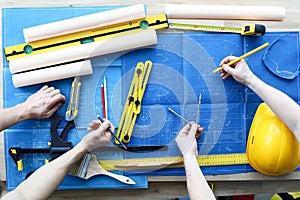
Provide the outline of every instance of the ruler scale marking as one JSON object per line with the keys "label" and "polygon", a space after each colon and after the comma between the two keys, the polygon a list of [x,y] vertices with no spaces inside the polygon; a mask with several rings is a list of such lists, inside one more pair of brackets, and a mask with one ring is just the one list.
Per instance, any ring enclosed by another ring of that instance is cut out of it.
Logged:
{"label": "ruler scale marking", "polygon": [[[138,167],[116,167],[117,164],[119,166],[123,164],[142,163],[148,163],[169,162],[176,162],[180,161],[182,163],[172,164],[166,167],[167,168],[179,168],[184,167],[183,158],[184,157],[178,156],[176,157],[165,157],[143,158],[136,158],[117,160],[99,160],[99,163],[107,170],[137,170],[140,168]],[[246,164],[250,163],[248,161],[245,153],[237,153],[235,154],[219,154],[200,156],[199,155],[197,159],[199,166],[222,166],[235,165]]]}

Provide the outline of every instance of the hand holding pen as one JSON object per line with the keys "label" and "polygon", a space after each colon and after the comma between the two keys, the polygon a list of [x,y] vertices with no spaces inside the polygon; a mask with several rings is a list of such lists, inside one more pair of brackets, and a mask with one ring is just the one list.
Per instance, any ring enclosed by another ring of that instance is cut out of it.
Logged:
{"label": "hand holding pen", "polygon": [[[113,132],[109,127],[108,130],[117,141],[122,145],[125,150],[128,148],[123,144],[125,143],[122,143],[119,139]],[[103,124],[104,120],[98,115],[97,116],[97,117]]]}

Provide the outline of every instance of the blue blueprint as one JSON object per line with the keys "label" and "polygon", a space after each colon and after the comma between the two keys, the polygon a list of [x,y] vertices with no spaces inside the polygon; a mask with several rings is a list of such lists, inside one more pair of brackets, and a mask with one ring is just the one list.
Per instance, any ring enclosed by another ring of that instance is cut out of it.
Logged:
{"label": "blue blueprint", "polygon": [[[199,94],[202,94],[200,118],[199,122],[204,129],[204,133],[198,141],[198,151],[200,155],[217,154],[244,153],[246,149],[247,135],[256,109],[261,100],[249,89],[231,78],[223,81],[218,74],[211,73],[219,64],[222,59],[229,55],[239,56],[266,42],[272,43],[283,35],[289,51],[293,52],[287,61],[285,57],[277,57],[278,63],[288,63],[292,70],[298,69],[299,51],[299,37],[298,32],[283,33],[269,33],[262,37],[243,37],[237,34],[201,33],[194,32],[188,33],[170,33],[158,34],[158,44],[145,48],[92,58],[93,74],[81,77],[82,84],[79,111],[79,115],[76,121],[76,129],[70,132],[67,139],[75,145],[86,133],[86,127],[90,121],[96,119],[96,115],[102,115],[100,86],[105,75],[107,81],[108,103],[108,117],[117,128],[121,116],[135,67],[138,62],[153,61],[153,66],[142,103],[142,109],[137,119],[129,146],[168,145],[167,150],[163,149],[158,151],[138,153],[134,152],[112,151],[104,151],[96,153],[99,159],[116,159],[148,157],[180,156],[179,151],[174,140],[178,131],[186,124],[168,110],[168,106],[189,120],[195,121]],[[24,172],[18,172],[16,166],[8,154],[9,147],[38,148],[45,147],[50,139],[49,131],[50,123],[49,119],[42,120],[29,120],[21,123],[5,131],[6,162],[7,180],[8,189],[13,189],[23,180],[26,173],[42,166],[47,155],[28,155],[23,158]],[[23,28],[85,14],[92,13],[111,8],[109,7],[81,7],[77,8],[41,8],[3,9],[3,48],[25,42],[21,33]],[[264,64],[262,58],[268,50],[268,47],[246,59],[251,69],[261,78],[268,83],[285,92],[299,102],[299,80],[298,76],[288,79],[280,77]],[[22,102],[31,94],[38,90],[44,84],[14,89],[8,64],[3,57],[4,63],[4,107],[10,107]],[[59,189],[90,188],[112,188],[129,187],[103,176],[94,178],[88,181],[83,181],[78,178],[68,176],[61,185]],[[138,183],[136,187],[147,187],[147,175],[184,175],[184,169],[160,169],[139,173],[127,171],[118,173],[128,175]],[[202,167],[203,174],[218,174],[241,173],[255,171],[248,165],[231,165],[233,166]],[[72,79],[51,82],[47,84],[58,88],[68,99]],[[63,105],[57,112],[64,116],[68,105]],[[279,48],[275,51],[287,51]],[[27,15],[27,19],[20,17]],[[114,147],[113,143],[108,145]]]}

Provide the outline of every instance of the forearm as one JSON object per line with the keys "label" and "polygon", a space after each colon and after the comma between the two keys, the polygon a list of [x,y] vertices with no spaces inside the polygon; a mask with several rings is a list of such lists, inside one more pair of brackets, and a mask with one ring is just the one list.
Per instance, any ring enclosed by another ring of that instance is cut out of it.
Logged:
{"label": "forearm", "polygon": [[291,130],[295,135],[298,140],[299,142],[300,140],[300,108],[299,106],[294,100],[284,93],[265,83],[255,76],[253,76],[247,85],[247,86],[255,92],[271,109]]}
{"label": "forearm", "polygon": [[189,156],[184,156],[184,162],[186,174],[187,183],[187,187],[190,199],[193,200],[211,200],[215,199],[214,195],[212,191],[208,185],[204,176],[202,172],[199,167],[196,156],[192,155],[187,155]]}
{"label": "forearm", "polygon": [[[72,149],[56,159],[45,165],[40,168],[36,171],[25,181],[20,184],[12,193],[7,195],[13,195],[13,197],[23,197],[20,199],[27,199],[34,200],[45,199],[49,197],[53,193],[63,180],[64,178],[76,163],[78,161],[88,152],[81,142]],[[18,198],[13,198],[16,199]]]}
{"label": "forearm", "polygon": [[29,118],[29,116],[28,112],[25,107],[23,103],[10,108],[0,109],[0,131],[2,131],[16,124]]}

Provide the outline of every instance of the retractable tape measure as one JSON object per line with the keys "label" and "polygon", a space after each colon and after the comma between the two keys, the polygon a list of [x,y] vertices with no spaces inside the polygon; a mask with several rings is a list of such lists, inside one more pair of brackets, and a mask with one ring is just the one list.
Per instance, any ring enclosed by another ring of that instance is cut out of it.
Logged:
{"label": "retractable tape measure", "polygon": [[237,33],[242,35],[255,36],[261,36],[265,34],[266,30],[265,26],[260,24],[248,24],[243,26],[239,28],[229,27],[218,26],[204,25],[189,24],[173,23],[169,23],[169,28],[174,29],[196,30],[198,31],[217,32],[226,32]]}
{"label": "retractable tape measure", "polygon": [[[125,159],[117,160],[98,160],[99,164],[105,169],[110,171],[117,170],[134,170],[156,168],[160,167],[159,162],[167,168],[180,168],[184,167],[184,161],[182,156],[178,156],[176,157],[164,157],[142,158]],[[215,154],[200,156],[197,157],[197,159],[199,166],[221,166],[232,165],[249,164],[247,157],[245,153],[237,153],[235,154]],[[169,165],[168,163],[174,163]]]}

